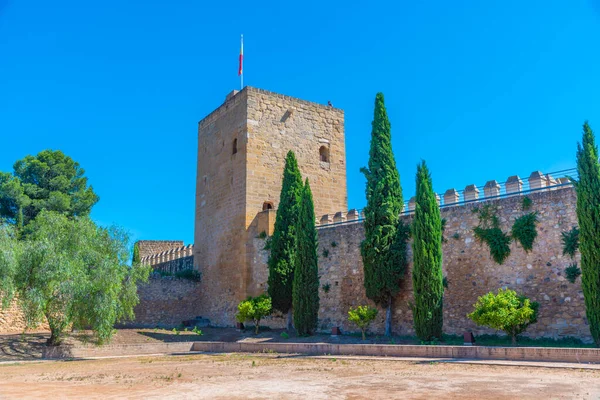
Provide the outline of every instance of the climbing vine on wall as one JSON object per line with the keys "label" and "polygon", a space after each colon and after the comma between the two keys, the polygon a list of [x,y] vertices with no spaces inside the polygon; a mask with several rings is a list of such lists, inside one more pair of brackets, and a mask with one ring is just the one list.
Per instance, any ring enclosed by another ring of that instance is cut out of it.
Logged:
{"label": "climbing vine on wall", "polygon": [[512,227],[511,231],[511,235],[513,239],[520,243],[526,252],[532,251],[533,244],[537,235],[536,224],[538,221],[537,212],[532,212],[521,216],[516,219]]}
{"label": "climbing vine on wall", "polygon": [[562,237],[563,249],[563,255],[568,255],[572,258],[574,257],[577,250],[579,246],[579,230],[577,227],[573,227],[570,231],[565,231],[561,233]]}
{"label": "climbing vine on wall", "polygon": [[502,264],[510,254],[510,247],[509,247],[511,240],[510,236],[503,232],[499,226],[500,224],[497,215],[497,208],[491,205],[485,205],[476,211],[479,215],[479,225],[474,228],[475,237],[482,242],[486,243],[490,250],[490,254],[496,263]]}

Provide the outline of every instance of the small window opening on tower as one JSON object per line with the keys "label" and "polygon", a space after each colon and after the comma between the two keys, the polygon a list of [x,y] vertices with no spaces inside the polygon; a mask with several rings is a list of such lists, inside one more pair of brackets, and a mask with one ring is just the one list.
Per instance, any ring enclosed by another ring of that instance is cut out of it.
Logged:
{"label": "small window opening on tower", "polygon": [[234,138],[232,150],[232,154],[236,154],[237,152],[237,137],[235,140]]}
{"label": "small window opening on tower", "polygon": [[330,158],[329,149],[327,146],[321,146],[319,150],[320,157],[320,161],[323,162],[329,163]]}
{"label": "small window opening on tower", "polygon": [[263,205],[262,209],[263,211],[270,210],[274,209],[274,206],[272,202],[268,201],[266,202],[264,202]]}

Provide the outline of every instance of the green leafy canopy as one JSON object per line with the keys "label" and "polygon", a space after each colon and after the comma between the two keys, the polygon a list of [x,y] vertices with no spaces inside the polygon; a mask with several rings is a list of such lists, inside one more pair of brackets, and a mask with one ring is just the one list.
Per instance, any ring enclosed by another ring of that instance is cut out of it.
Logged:
{"label": "green leafy canopy", "polygon": [[241,323],[250,320],[254,322],[255,326],[255,333],[259,334],[260,320],[270,314],[272,310],[272,306],[271,299],[265,294],[255,297],[249,297],[244,301],[240,302],[238,305],[238,312],[236,316],[236,320]]}
{"label": "green leafy canopy", "polygon": [[92,208],[99,200],[92,187],[88,186],[87,179],[84,175],[85,172],[78,163],[60,151],[45,150],[34,156],[29,155],[15,163],[12,174],[0,172],[0,217],[4,218],[15,224],[19,223],[26,225],[31,221],[43,210],[55,211],[70,216],[84,216],[89,214]]}

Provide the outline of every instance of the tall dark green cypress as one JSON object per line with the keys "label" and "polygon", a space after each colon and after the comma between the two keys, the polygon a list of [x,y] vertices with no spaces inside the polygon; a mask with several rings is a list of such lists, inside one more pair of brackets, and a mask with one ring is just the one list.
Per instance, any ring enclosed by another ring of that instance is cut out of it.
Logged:
{"label": "tall dark green cypress", "polygon": [[135,265],[140,263],[140,261],[139,246],[137,242],[134,244],[132,260],[132,265]]}
{"label": "tall dark green cypress", "polygon": [[282,187],[279,205],[277,209],[274,232],[269,242],[270,253],[268,261],[269,274],[268,281],[268,292],[271,298],[273,308],[288,314],[287,324],[288,329],[292,329],[292,299],[296,249],[296,232],[299,212],[299,208],[303,187],[302,179],[294,152],[289,151],[287,155],[283,174]]}
{"label": "tall dark green cypress", "polygon": [[580,242],[579,247],[581,258],[582,286],[586,308],[586,313],[592,335],[597,346],[600,346],[600,167],[598,159],[598,149],[595,143],[595,136],[587,121],[583,124],[583,135],[582,142],[578,143],[577,154],[577,169],[579,177],[575,184],[577,196],[577,203],[576,210],[580,232],[579,237]]}
{"label": "tall dark green cypress", "polygon": [[313,198],[308,179],[303,189],[296,234],[297,250],[295,261],[295,268],[293,284],[293,298],[294,322],[296,330],[299,335],[308,335],[313,333],[317,327],[319,304],[319,287],[317,245],[317,232],[315,226],[315,216]]}
{"label": "tall dark green cypress", "polygon": [[443,325],[443,292],[442,253],[442,224],[439,207],[433,190],[431,176],[424,160],[417,166],[416,185],[416,200],[414,218],[412,225],[413,270],[412,274],[414,298],[413,312],[414,326],[416,334],[421,340],[429,341],[435,338],[441,338]]}
{"label": "tall dark green cypress", "polygon": [[367,297],[371,299],[381,306],[387,309],[386,315],[385,334],[390,337],[391,331],[393,299],[400,290],[400,283],[406,269],[406,243],[408,238],[407,230],[402,224],[399,218],[402,209],[403,201],[400,180],[392,150],[391,139],[391,128],[384,102],[384,97],[382,93],[377,93],[375,101],[374,118],[372,124],[372,128],[368,168],[361,169],[366,178],[366,194],[367,204],[364,209],[365,219],[364,223],[365,233],[365,239],[361,245],[361,251],[364,267],[364,283]]}

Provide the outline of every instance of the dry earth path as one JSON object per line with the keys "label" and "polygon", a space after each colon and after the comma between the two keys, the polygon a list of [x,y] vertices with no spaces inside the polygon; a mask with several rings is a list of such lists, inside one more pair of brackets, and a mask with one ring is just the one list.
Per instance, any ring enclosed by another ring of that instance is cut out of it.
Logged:
{"label": "dry earth path", "polygon": [[299,356],[271,355],[263,356],[232,354],[228,355],[187,355],[75,361],[33,362],[0,366],[0,398],[127,398],[138,399],[147,398],[280,399],[455,399],[600,399],[600,370],[587,370],[457,364],[340,358],[318,359]]}

